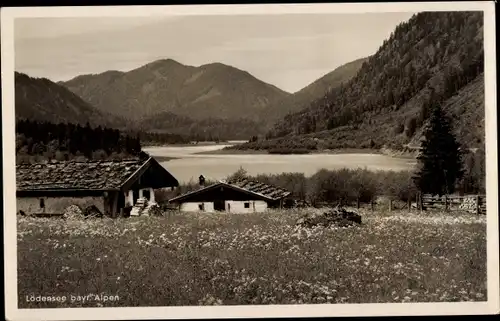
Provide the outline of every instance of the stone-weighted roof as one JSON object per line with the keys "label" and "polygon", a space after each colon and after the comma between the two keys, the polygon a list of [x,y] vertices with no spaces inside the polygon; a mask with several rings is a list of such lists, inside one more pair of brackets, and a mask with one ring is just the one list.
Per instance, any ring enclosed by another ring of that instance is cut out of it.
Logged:
{"label": "stone-weighted roof", "polygon": [[289,195],[291,193],[284,189],[278,187],[263,183],[244,179],[245,180],[241,180],[227,183],[229,184],[256,194],[262,195],[268,198],[275,200],[283,198]]}
{"label": "stone-weighted roof", "polygon": [[16,166],[16,179],[17,191],[66,190],[70,189],[87,190],[117,190],[142,166],[149,160],[147,159],[131,159],[133,160],[111,161],[92,161],[82,162],[70,161],[30,164],[21,164]]}
{"label": "stone-weighted roof", "polygon": [[171,199],[170,202],[181,202],[184,200],[189,199],[190,196],[202,193],[209,190],[221,185],[231,187],[235,190],[244,191],[242,192],[251,193],[257,195],[265,199],[274,201],[279,200],[291,194],[290,192],[284,189],[264,183],[247,180],[243,180],[229,182],[221,181],[217,183],[195,190],[189,192]]}

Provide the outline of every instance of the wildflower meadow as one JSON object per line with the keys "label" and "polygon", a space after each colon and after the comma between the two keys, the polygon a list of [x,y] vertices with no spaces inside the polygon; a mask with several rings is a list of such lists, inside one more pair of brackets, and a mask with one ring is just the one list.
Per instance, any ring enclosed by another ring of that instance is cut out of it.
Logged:
{"label": "wildflower meadow", "polygon": [[[74,220],[20,217],[17,224],[18,250],[18,304],[20,308],[214,305],[362,303],[486,301],[486,217],[463,213],[411,213],[405,212],[377,213],[363,212],[363,225],[350,227],[302,229],[295,226],[296,219],[305,212],[316,209],[297,209],[233,215],[221,213],[171,213],[162,217]],[[35,300],[39,296],[57,298],[53,299]]]}

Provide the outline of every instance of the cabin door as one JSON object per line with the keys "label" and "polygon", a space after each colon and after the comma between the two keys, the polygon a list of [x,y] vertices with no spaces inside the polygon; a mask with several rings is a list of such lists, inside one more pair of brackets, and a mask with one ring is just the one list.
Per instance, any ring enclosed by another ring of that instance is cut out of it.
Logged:
{"label": "cabin door", "polygon": [[224,200],[217,200],[215,201],[214,202],[214,210],[217,211],[225,211],[225,204]]}

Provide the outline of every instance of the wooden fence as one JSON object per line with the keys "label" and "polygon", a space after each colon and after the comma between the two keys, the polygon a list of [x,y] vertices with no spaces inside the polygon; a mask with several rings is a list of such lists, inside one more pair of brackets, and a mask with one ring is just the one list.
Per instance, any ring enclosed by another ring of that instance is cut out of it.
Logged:
{"label": "wooden fence", "polygon": [[343,205],[351,207],[372,209],[370,211],[381,210],[396,211],[400,210],[417,211],[433,210],[450,211],[464,211],[479,214],[486,214],[486,195],[469,195],[463,196],[449,195],[445,195],[441,197],[423,194],[425,195],[417,195],[414,199],[410,199],[405,202],[388,199],[386,202],[380,203],[374,200],[369,203],[358,202],[346,202],[340,201],[335,203],[325,202],[321,202],[314,204],[314,207],[330,207],[338,205]]}
{"label": "wooden fence", "polygon": [[468,195],[464,196],[450,195],[439,196],[425,195],[426,194],[418,196],[419,209],[423,210],[432,209],[438,209],[448,211],[458,211],[456,210],[472,212],[478,214],[486,214],[486,195]]}

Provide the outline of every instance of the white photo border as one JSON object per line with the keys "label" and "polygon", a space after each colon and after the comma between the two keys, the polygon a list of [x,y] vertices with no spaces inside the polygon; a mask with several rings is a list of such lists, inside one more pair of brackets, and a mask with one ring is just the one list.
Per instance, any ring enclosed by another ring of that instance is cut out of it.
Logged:
{"label": "white photo border", "polygon": [[[471,315],[494,314],[499,312],[499,295],[498,198],[496,99],[495,4],[491,1],[471,2],[391,3],[281,4],[224,5],[121,6],[85,7],[14,7],[1,9],[2,122],[3,155],[4,239],[5,296],[6,318],[10,320],[57,320],[168,319],[243,318],[296,317],[363,316],[446,315]],[[80,308],[42,309],[19,309],[17,287],[17,246],[15,159],[14,67],[14,19],[34,17],[107,17],[114,16],[127,17],[169,15],[203,15],[296,14],[316,13],[327,14],[382,12],[417,12],[421,11],[484,11],[485,95],[487,214],[487,302],[431,303],[340,304],[302,305],[274,305],[167,307]]]}

